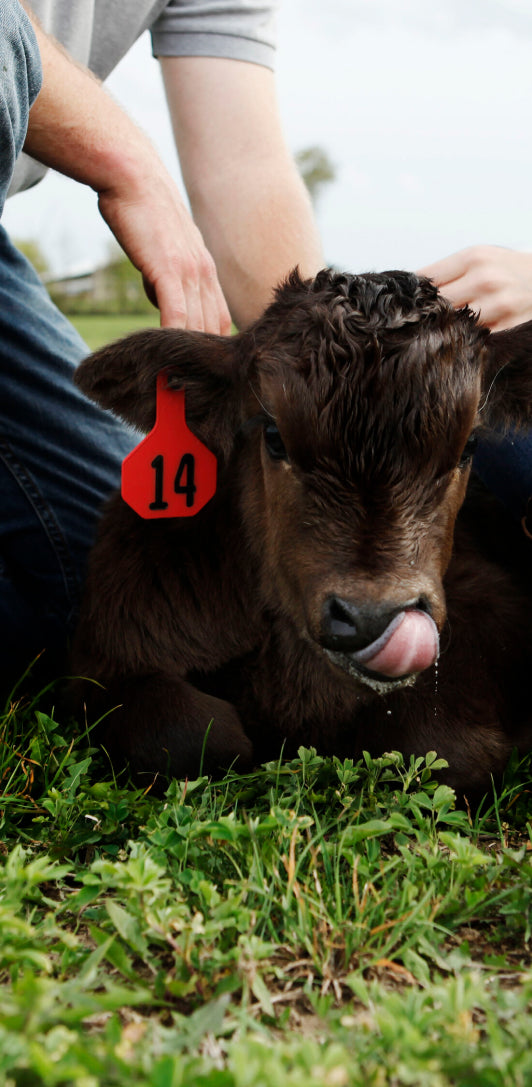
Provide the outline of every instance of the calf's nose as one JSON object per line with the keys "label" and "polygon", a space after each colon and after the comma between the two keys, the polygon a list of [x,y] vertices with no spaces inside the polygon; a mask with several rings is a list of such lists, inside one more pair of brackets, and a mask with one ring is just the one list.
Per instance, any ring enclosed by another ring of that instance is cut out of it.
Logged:
{"label": "calf's nose", "polygon": [[410,600],[401,605],[385,603],[359,606],[335,596],[329,596],[325,602],[322,613],[321,646],[338,658],[348,659],[369,672],[393,678],[414,674],[431,666],[436,660],[439,653],[439,636],[427,601],[421,598],[414,603]]}
{"label": "calf's nose", "polygon": [[[333,595],[326,598],[322,611],[322,618],[320,642],[324,648],[343,653],[356,653],[375,643],[389,627],[395,618],[403,614],[407,605],[399,605],[386,603],[365,605],[357,605],[351,601]],[[412,608],[412,601],[407,606]]]}

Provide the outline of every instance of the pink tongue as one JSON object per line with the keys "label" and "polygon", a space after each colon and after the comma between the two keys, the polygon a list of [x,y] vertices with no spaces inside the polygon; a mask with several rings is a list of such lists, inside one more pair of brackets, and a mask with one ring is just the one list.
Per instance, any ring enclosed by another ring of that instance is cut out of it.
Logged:
{"label": "pink tongue", "polygon": [[436,661],[439,651],[439,637],[435,623],[429,615],[421,611],[409,610],[404,613],[402,620],[399,616],[389,626],[390,633],[388,638],[385,633],[375,644],[376,654],[366,656],[371,647],[364,651],[363,660],[365,668],[385,676],[397,677],[419,672],[427,668]]}

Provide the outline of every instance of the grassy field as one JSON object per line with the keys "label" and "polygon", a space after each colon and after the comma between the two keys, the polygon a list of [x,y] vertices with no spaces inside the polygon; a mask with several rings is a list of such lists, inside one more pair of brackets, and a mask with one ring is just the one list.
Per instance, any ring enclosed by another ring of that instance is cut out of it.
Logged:
{"label": "grassy field", "polygon": [[159,313],[154,308],[153,313],[121,315],[74,315],[69,318],[91,350],[95,350],[101,346],[139,329],[150,327],[159,327]]}
{"label": "grassy field", "polygon": [[532,979],[530,941],[532,908],[531,763],[510,766],[504,785],[476,813],[455,810],[453,791],[436,783],[434,754],[405,766],[398,756],[340,762],[303,749],[296,761],[270,764],[247,776],[173,783],[162,801],[114,777],[104,756],[90,746],[90,736],[50,711],[42,698],[33,705],[9,707],[1,722],[0,758],[2,845],[0,855],[0,1083],[17,1087],[122,1085],[233,1087],[505,1087],[532,1083]]}

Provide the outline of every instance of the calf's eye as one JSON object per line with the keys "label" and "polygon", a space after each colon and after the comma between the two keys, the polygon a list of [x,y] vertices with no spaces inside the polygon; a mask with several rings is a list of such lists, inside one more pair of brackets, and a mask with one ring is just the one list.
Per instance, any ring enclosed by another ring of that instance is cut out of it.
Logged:
{"label": "calf's eye", "polygon": [[273,460],[280,460],[287,459],[287,452],[277,426],[273,423],[269,423],[264,426],[264,439],[266,448],[269,455]]}
{"label": "calf's eye", "polygon": [[470,462],[476,449],[478,444],[478,438],[474,433],[469,436],[462,453],[459,463],[459,467],[462,468],[466,467]]}

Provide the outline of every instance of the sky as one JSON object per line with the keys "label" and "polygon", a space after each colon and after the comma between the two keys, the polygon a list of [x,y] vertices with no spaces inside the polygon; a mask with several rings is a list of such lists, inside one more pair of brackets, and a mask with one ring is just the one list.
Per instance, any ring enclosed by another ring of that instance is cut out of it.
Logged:
{"label": "sky", "polygon": [[[336,178],[319,197],[316,208],[327,263],[352,272],[398,268],[414,269],[471,244],[484,243],[532,250],[532,6],[529,0],[280,0],[278,19],[278,92],[287,141],[293,152],[315,145],[322,146],[335,166]],[[98,212],[93,192],[51,172],[42,184],[9,200],[2,220],[13,237],[37,239],[57,275],[105,261],[111,237]],[[157,63],[151,56],[150,39],[145,34],[112,75],[106,85],[150,137],[177,180],[179,171]]]}

